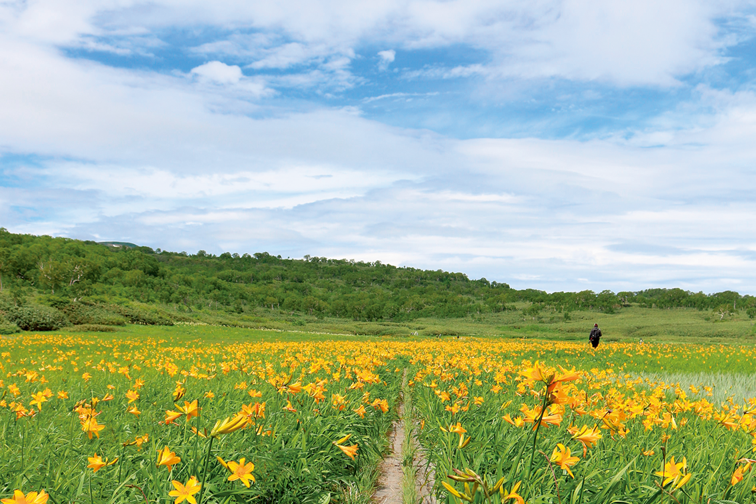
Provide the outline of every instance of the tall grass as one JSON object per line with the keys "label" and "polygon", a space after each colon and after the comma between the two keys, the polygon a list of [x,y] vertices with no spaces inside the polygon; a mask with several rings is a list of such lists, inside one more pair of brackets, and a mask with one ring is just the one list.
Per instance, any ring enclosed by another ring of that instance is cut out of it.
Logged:
{"label": "tall grass", "polygon": [[756,378],[753,374],[720,372],[708,373],[700,372],[688,373],[682,372],[666,373],[645,372],[632,375],[641,378],[650,388],[665,387],[669,395],[674,395],[674,389],[679,388],[692,398],[705,398],[716,405],[731,399],[736,403],[740,404],[749,399],[756,397]]}

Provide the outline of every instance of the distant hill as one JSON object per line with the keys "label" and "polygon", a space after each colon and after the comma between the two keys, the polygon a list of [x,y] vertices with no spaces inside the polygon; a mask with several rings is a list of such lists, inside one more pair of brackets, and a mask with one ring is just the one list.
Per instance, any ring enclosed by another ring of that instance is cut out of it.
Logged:
{"label": "distant hill", "polygon": [[756,316],[756,298],[729,291],[711,294],[689,292],[681,289],[653,289],[635,292],[588,291],[548,293],[533,289],[515,290],[506,283],[468,278],[465,274],[394,266],[380,263],[306,256],[302,259],[286,259],[264,252],[239,255],[226,252],[217,256],[202,251],[192,254],[161,251],[125,242],[95,242],[45,236],[13,234],[0,227],[0,285],[3,293],[27,296],[47,296],[49,305],[83,302],[112,306],[128,301],[186,313],[211,309],[236,314],[252,313],[260,309],[363,321],[408,321],[420,318],[457,318],[518,309],[535,320],[543,309],[560,314],[587,310],[611,314],[630,306],[653,308],[683,307],[718,310],[723,318],[729,312],[745,310]]}

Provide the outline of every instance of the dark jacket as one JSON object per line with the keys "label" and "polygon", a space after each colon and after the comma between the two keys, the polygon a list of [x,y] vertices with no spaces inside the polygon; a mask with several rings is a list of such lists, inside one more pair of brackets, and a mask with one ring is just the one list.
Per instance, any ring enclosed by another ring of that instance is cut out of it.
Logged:
{"label": "dark jacket", "polygon": [[599,340],[602,335],[601,330],[597,327],[593,327],[590,333],[589,338],[590,341],[595,341]]}

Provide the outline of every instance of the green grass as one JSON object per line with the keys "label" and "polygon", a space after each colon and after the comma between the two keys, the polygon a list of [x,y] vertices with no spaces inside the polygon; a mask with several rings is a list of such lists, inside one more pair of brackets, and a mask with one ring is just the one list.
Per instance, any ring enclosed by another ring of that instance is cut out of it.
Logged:
{"label": "green grass", "polygon": [[[269,310],[257,310],[254,316],[246,315],[226,320],[228,324],[242,324],[254,327],[312,332],[341,333],[378,336],[382,335],[409,336],[416,333],[420,336],[458,336],[545,338],[563,340],[587,340],[587,336],[594,323],[598,323],[604,334],[604,341],[683,341],[697,343],[734,340],[756,342],[755,322],[743,312],[739,312],[720,321],[719,315],[712,312],[686,308],[662,309],[633,307],[624,308],[613,314],[589,311],[570,312],[566,321],[565,314],[543,309],[537,317],[525,316],[521,310],[481,314],[463,318],[452,319],[422,318],[407,322],[363,322],[346,319],[326,318],[286,314]],[[223,323],[222,319],[207,318],[210,323]],[[196,318],[201,319],[206,317],[197,313]]]}
{"label": "green grass", "polygon": [[[256,329],[205,325],[191,326],[186,325],[166,326],[152,326],[128,325],[124,327],[119,327],[115,333],[103,333],[98,335],[99,338],[116,340],[128,338],[148,338],[163,339],[173,341],[186,341],[199,340],[209,343],[231,343],[253,341],[257,342],[300,341],[304,342],[311,341],[342,340],[347,341],[374,341],[380,338],[350,334],[331,334],[306,331],[278,329]],[[50,332],[57,334],[86,335],[92,335],[92,333],[82,333],[73,331],[56,331]]]}
{"label": "green grass", "polygon": [[[738,403],[744,398],[756,397],[756,382],[753,375],[756,370],[752,370],[751,374],[743,373],[736,373],[716,372],[712,373],[702,372],[687,372],[661,373],[645,372],[634,375],[641,378],[651,387],[658,383],[664,383],[673,387],[678,387],[692,397],[705,397],[714,404],[719,404],[730,399]],[[699,391],[696,395],[691,390],[691,386]],[[712,391],[708,392],[703,387],[710,387]],[[670,394],[674,394],[674,390],[670,390]]]}
{"label": "green grass", "polygon": [[[132,316],[133,322],[146,323],[172,320],[178,327],[170,330],[206,335],[203,326],[237,328],[240,332],[221,332],[223,338],[257,334],[245,332],[254,329],[313,335],[319,333],[340,335],[417,337],[463,337],[467,336],[505,338],[543,339],[563,341],[587,341],[587,335],[594,323],[598,323],[604,333],[603,342],[630,341],[705,343],[714,342],[749,344],[756,342],[756,324],[743,310],[722,317],[713,311],[688,308],[658,309],[632,305],[621,308],[610,314],[602,311],[574,311],[567,313],[545,308],[534,315],[529,314],[530,302],[518,302],[508,305],[511,309],[496,313],[476,313],[462,318],[423,318],[400,322],[385,320],[369,321],[309,315],[277,309],[246,307],[238,313],[232,309],[217,309],[206,307],[189,309],[180,304],[146,305],[131,302],[131,308],[117,308]],[[97,324],[111,324],[116,319],[123,321],[125,315],[93,316],[100,312],[94,309],[77,311],[81,323],[85,322],[89,325],[78,330],[97,331]],[[116,326],[116,331],[134,332],[131,327]],[[64,330],[76,334],[78,328],[72,327]],[[92,320],[82,318],[83,314],[92,315]],[[163,329],[155,328],[150,330],[159,334]]]}
{"label": "green grass", "polygon": [[[598,323],[603,332],[602,344],[613,342],[688,343],[716,343],[753,345],[756,341],[756,325],[745,313],[739,312],[720,321],[719,316],[711,312],[685,308],[664,310],[635,307],[627,307],[614,314],[587,311],[571,312],[565,321],[565,314],[544,310],[536,317],[523,316],[522,310],[483,314],[458,319],[419,319],[409,322],[394,322],[384,321],[370,322],[282,313],[278,310],[258,309],[253,313],[238,314],[210,311],[179,314],[188,322],[179,322],[177,326],[133,326],[117,327],[115,337],[131,335],[154,335],[158,337],[197,337],[235,341],[251,338],[266,341],[285,339],[317,340],[324,337],[391,337],[414,338],[432,337],[451,338],[472,336],[487,338],[511,338],[587,342],[587,336],[594,323]],[[68,328],[64,332],[77,333],[76,328]]]}

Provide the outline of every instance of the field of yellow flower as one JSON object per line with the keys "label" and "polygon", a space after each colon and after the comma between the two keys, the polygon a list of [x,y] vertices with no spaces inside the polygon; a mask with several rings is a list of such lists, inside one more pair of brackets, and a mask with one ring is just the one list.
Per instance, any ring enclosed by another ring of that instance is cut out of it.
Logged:
{"label": "field of yellow flower", "polygon": [[[704,382],[697,385],[645,380],[641,373],[661,367],[698,372],[715,363],[719,372],[756,369],[756,351],[752,348],[717,346],[619,344],[605,346],[596,351],[580,345],[552,343],[504,343],[480,342],[445,345],[420,345],[411,359],[413,398],[421,424],[419,437],[441,484],[451,502],[610,503],[695,502],[756,502],[752,467],[756,442],[756,397],[731,397],[715,403],[713,389]],[[742,380],[752,384],[753,376],[741,375]]]}
{"label": "field of yellow flower", "polygon": [[[598,351],[573,343],[484,340],[337,340],[216,342],[209,339],[133,338],[37,335],[0,339],[0,494],[3,503],[106,503],[367,502],[402,391],[410,396],[421,449],[436,475],[435,491],[443,502],[617,503],[686,502],[752,502],[756,398],[735,396],[720,400],[705,378],[725,371],[750,383],[756,352],[752,347],[627,344],[602,345]],[[697,383],[669,382],[646,378],[659,371],[697,377]]]}
{"label": "field of yellow flower", "polygon": [[39,492],[31,501],[74,502],[249,502],[324,502],[360,486],[363,466],[371,467],[381,455],[400,387],[395,351],[382,345],[337,342],[301,343],[257,343],[222,345],[196,341],[188,344],[148,339],[137,341],[102,340],[91,337],[32,336],[0,341],[0,496],[13,503],[27,502],[13,493]]}

